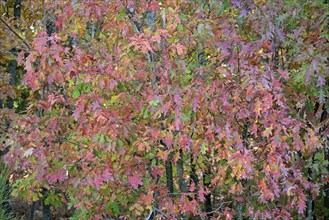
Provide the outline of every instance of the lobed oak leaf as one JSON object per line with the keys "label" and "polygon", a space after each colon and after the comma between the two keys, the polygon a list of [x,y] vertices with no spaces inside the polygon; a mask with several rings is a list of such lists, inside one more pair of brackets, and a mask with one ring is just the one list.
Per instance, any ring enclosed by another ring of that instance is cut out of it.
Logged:
{"label": "lobed oak leaf", "polygon": [[144,193],[141,197],[141,198],[146,206],[148,206],[152,204],[153,198],[153,191],[149,191],[146,195]]}
{"label": "lobed oak leaf", "polygon": [[97,178],[94,178],[93,183],[96,190],[100,190],[100,189],[103,184],[103,179],[99,177],[95,177]]}
{"label": "lobed oak leaf", "polygon": [[233,215],[231,211],[230,212],[228,207],[226,207],[224,211],[225,216],[227,220],[232,220],[233,219]]}
{"label": "lobed oak leaf", "polygon": [[298,208],[298,212],[299,214],[303,214],[306,208],[306,204],[304,200],[300,198],[298,201],[298,206],[297,204]]}
{"label": "lobed oak leaf", "polygon": [[278,69],[278,71],[282,77],[283,76],[284,78],[288,78],[289,74],[288,72],[280,69]]}
{"label": "lobed oak leaf", "polygon": [[171,132],[167,133],[167,134],[163,140],[163,141],[167,147],[170,147],[172,145],[173,139],[173,134],[172,136]]}
{"label": "lobed oak leaf", "polygon": [[103,180],[106,181],[113,181],[114,180],[113,177],[112,173],[107,169],[106,169],[102,175]]}
{"label": "lobed oak leaf", "polygon": [[156,178],[159,176],[160,178],[163,174],[163,173],[162,169],[158,168],[153,168],[151,172],[153,177]]}
{"label": "lobed oak leaf", "polygon": [[86,161],[92,161],[94,158],[94,156],[92,152],[88,151],[87,152],[84,158]]}
{"label": "lobed oak leaf", "polygon": [[34,150],[33,148],[29,148],[29,149],[25,151],[23,155],[24,157],[28,157],[31,156]]}
{"label": "lobed oak leaf", "polygon": [[166,161],[168,157],[168,156],[170,153],[170,151],[168,150],[163,151],[159,150],[157,154],[157,158],[158,157],[164,161]]}
{"label": "lobed oak leaf", "polygon": [[75,121],[79,121],[78,120],[80,117],[80,113],[84,111],[84,107],[85,107],[83,102],[81,101],[79,101],[77,106],[73,113],[73,117]]}
{"label": "lobed oak leaf", "polygon": [[128,177],[128,182],[132,185],[130,186],[134,189],[137,189],[139,185],[143,185],[141,176],[137,173],[133,174],[133,175]]}
{"label": "lobed oak leaf", "polygon": [[250,85],[247,89],[246,92],[246,99],[247,101],[251,101],[252,97],[254,96],[254,92],[255,88],[254,87]]}
{"label": "lobed oak leaf", "polygon": [[266,138],[269,138],[272,134],[272,126],[271,126],[267,128],[263,131],[262,136]]}
{"label": "lobed oak leaf", "polygon": [[34,48],[41,56],[44,53],[47,48],[48,36],[46,32],[44,31],[40,33],[36,39],[35,37],[34,44]]}
{"label": "lobed oak leaf", "polygon": [[154,11],[158,11],[160,8],[159,2],[155,1],[151,1],[148,6],[148,8],[151,12]]}
{"label": "lobed oak leaf", "polygon": [[194,192],[195,190],[195,183],[193,182],[191,183],[189,188],[190,192]]}
{"label": "lobed oak leaf", "polygon": [[179,56],[183,56],[185,54],[186,48],[186,47],[181,44],[178,43],[177,45],[176,43],[176,47],[177,53]]}

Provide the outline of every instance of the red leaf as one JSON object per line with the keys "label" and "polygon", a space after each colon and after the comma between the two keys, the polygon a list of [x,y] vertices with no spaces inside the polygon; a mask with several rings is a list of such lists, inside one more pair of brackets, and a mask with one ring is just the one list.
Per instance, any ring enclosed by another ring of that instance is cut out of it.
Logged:
{"label": "red leaf", "polygon": [[289,75],[290,74],[286,71],[279,69],[278,68],[278,72],[284,77],[287,78]]}
{"label": "red leaf", "polygon": [[306,204],[304,200],[303,199],[299,199],[298,202],[298,212],[299,214],[303,214],[305,210],[306,206]]}
{"label": "red leaf", "polygon": [[136,173],[132,176],[128,177],[128,180],[132,187],[132,188],[137,189],[139,185],[143,185],[142,180],[142,179],[139,174]]}
{"label": "red leaf", "polygon": [[78,120],[80,117],[80,113],[84,111],[84,107],[85,107],[83,102],[81,101],[79,101],[77,106],[75,110],[74,109],[73,117],[75,121],[79,121]]}
{"label": "red leaf", "polygon": [[96,189],[99,190],[103,183],[103,179],[102,178],[96,177],[93,182]]}
{"label": "red leaf", "polygon": [[157,168],[153,168],[152,171],[152,175],[155,179],[158,175],[160,178],[163,174],[163,171],[161,169]]}
{"label": "red leaf", "polygon": [[148,9],[151,11],[156,11],[160,9],[159,3],[155,1],[153,1],[149,4]]}
{"label": "red leaf", "polygon": [[181,56],[184,55],[186,48],[186,47],[181,44],[177,43],[179,44],[176,44],[176,46],[177,54]]}
{"label": "red leaf", "polygon": [[190,189],[189,187],[190,192],[194,192],[195,190],[195,184],[193,181],[190,185]]}
{"label": "red leaf", "polygon": [[34,44],[35,44],[34,49],[41,55],[43,54],[47,44],[48,38],[48,37],[47,33],[43,31],[43,33],[42,31],[36,39],[35,37]]}

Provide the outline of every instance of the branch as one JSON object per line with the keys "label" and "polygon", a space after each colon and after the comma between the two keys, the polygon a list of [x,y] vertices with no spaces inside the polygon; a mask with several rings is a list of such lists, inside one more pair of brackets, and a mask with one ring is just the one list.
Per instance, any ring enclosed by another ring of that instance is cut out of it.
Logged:
{"label": "branch", "polygon": [[29,44],[20,36],[19,35],[16,31],[9,26],[5,20],[4,21],[2,17],[0,17],[1,22],[4,23],[6,27],[20,39],[26,46],[30,51],[31,49],[31,48]]}
{"label": "branch", "polygon": [[4,51],[0,51],[0,54],[11,55],[17,55],[20,53],[16,52]]}

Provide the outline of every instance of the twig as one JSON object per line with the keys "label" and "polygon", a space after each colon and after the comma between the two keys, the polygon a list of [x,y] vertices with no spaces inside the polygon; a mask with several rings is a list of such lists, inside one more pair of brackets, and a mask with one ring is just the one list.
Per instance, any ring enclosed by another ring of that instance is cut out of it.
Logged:
{"label": "twig", "polygon": [[228,201],[226,202],[222,202],[220,206],[214,210],[210,212],[206,212],[205,214],[211,214],[219,212],[219,210],[224,206],[222,205],[228,204],[228,206],[231,202],[232,204],[232,201]]}
{"label": "twig", "polygon": [[146,219],[146,220],[150,220],[153,212],[153,210],[151,209],[147,218]]}
{"label": "twig", "polygon": [[13,55],[17,55],[20,53],[16,52],[4,51],[0,51],[0,54]]}
{"label": "twig", "polygon": [[19,35],[16,31],[9,26],[5,20],[4,21],[2,17],[0,17],[1,22],[4,23],[6,27],[20,39],[26,46],[30,51],[31,49],[31,48],[29,44],[20,36]]}

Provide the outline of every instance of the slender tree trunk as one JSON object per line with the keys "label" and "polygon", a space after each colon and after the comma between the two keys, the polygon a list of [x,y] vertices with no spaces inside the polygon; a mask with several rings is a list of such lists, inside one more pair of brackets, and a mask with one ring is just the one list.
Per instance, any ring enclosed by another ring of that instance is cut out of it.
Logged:
{"label": "slender tree trunk", "polygon": [[166,173],[166,182],[168,190],[170,194],[171,197],[174,190],[174,186],[173,175],[173,171],[172,162],[173,156],[172,152],[171,152],[168,157],[165,163]]}
{"label": "slender tree trunk", "polygon": [[[329,183],[326,183],[324,187],[325,196],[324,197],[324,202],[323,206],[328,210],[329,210]],[[325,152],[325,160],[329,161],[329,138],[328,136],[324,142]],[[329,170],[329,164],[327,167],[327,170]],[[328,213],[325,217],[329,217]]]}
{"label": "slender tree trunk", "polygon": [[44,201],[43,203],[42,201],[43,207],[43,220],[50,220],[52,219],[51,214],[50,205],[45,205]]}
{"label": "slender tree trunk", "polygon": [[[211,212],[212,212],[212,208],[211,193],[205,195],[205,210],[207,214],[208,219],[211,219],[213,216]],[[210,178],[210,168],[208,167],[206,171],[203,174],[203,183],[205,187],[205,188],[209,189],[210,185],[209,176]]]}
{"label": "slender tree trunk", "polygon": [[311,197],[311,194],[310,197],[308,201],[307,202],[306,217],[307,220],[313,220],[313,201]]}
{"label": "slender tree trunk", "polygon": [[[327,183],[326,185],[325,183],[324,190],[325,194],[324,199],[324,209],[325,207],[328,211],[329,209],[329,183]],[[329,136],[325,137],[324,138],[324,144],[325,156],[325,160],[329,161]],[[324,110],[321,117],[321,122],[326,120],[328,118],[328,114],[326,110],[324,108]],[[323,132],[327,130],[328,128],[329,130],[328,125],[326,125],[320,130]],[[327,84],[329,87],[329,81],[328,79]],[[327,170],[329,170],[329,164],[327,167]],[[329,215],[326,215],[326,217],[329,217]]]}
{"label": "slender tree trunk", "polygon": [[[182,149],[179,150],[180,155],[180,159],[177,161],[176,168],[178,180],[179,186],[179,188],[182,193],[186,193],[187,192],[187,188],[186,183],[184,177],[184,166],[183,157],[184,155]],[[186,220],[189,218],[186,216],[187,215],[183,213],[181,216],[182,216],[182,219]]]}
{"label": "slender tree trunk", "polygon": [[[8,83],[12,86],[16,85],[17,66],[17,61],[15,60],[9,60],[8,64],[8,68],[7,71],[10,75],[10,83]],[[14,107],[14,100],[10,97],[8,97],[7,103],[7,107],[11,109]]]}
{"label": "slender tree trunk", "polygon": [[177,162],[176,166],[177,174],[179,185],[179,187],[180,191],[185,193],[187,192],[187,188],[184,177],[183,178],[184,171],[183,156],[183,152],[180,148],[179,152],[180,154],[180,158]]}
{"label": "slender tree trunk", "polygon": [[242,217],[243,205],[240,201],[240,203],[238,203],[237,210],[237,220],[242,220],[243,218]]}
{"label": "slender tree trunk", "polygon": [[30,206],[29,219],[30,220],[34,220],[34,214],[36,202],[32,202],[32,205]]}
{"label": "slender tree trunk", "polygon": [[196,173],[196,166],[194,162],[193,163],[193,158],[191,154],[190,159],[190,164],[191,168],[190,175],[191,181],[192,183],[192,180],[195,185],[196,188],[198,184],[198,181],[199,183],[198,177]]}
{"label": "slender tree trunk", "polygon": [[14,6],[14,16],[15,20],[18,20],[21,16],[21,0],[16,0]]}

